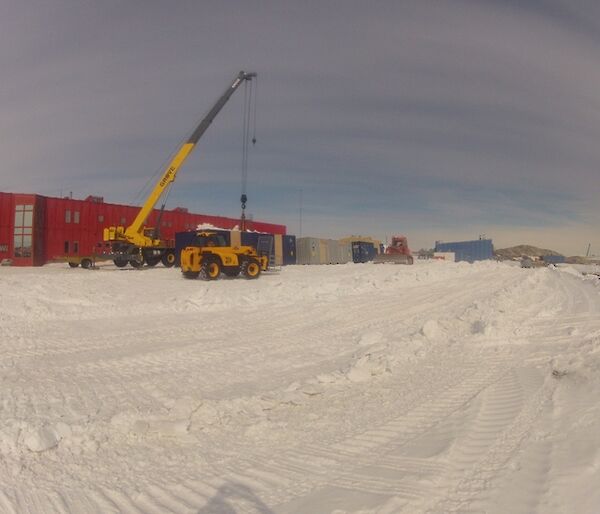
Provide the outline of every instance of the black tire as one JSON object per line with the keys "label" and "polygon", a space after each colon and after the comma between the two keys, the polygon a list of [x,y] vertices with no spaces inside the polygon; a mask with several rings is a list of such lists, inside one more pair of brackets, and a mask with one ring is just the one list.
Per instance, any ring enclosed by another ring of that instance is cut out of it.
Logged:
{"label": "black tire", "polygon": [[118,259],[114,259],[113,262],[118,268],[122,268],[126,266],[128,262],[128,260],[120,258],[116,258]]}
{"label": "black tire", "polygon": [[168,268],[174,266],[176,260],[176,256],[174,251],[172,250],[168,250],[161,256],[161,261],[163,265],[164,266]]}
{"label": "black tire", "polygon": [[145,259],[146,264],[150,267],[154,267],[155,266],[161,261],[161,257],[154,256],[150,256],[146,258]]}
{"label": "black tire", "polygon": [[91,268],[93,263],[92,263],[91,259],[86,258],[81,260],[81,267],[85,269],[87,269]]}
{"label": "black tire", "polygon": [[197,279],[200,274],[200,272],[194,271],[186,271],[182,272],[184,278],[189,279]]}
{"label": "black tire", "polygon": [[68,265],[72,268],[77,268],[79,265],[79,263],[75,262],[68,262]]}
{"label": "black tire", "polygon": [[241,266],[241,272],[243,276],[247,279],[255,279],[259,277],[261,273],[261,268],[259,262],[255,259],[251,258],[244,261]]}
{"label": "black tire", "polygon": [[224,267],[222,268],[222,272],[228,277],[236,277],[240,274],[240,270],[241,271],[239,266],[227,266],[229,267]]}
{"label": "black tire", "polygon": [[143,262],[141,262],[135,259],[131,259],[129,262],[129,263],[132,267],[137,269],[142,267],[143,266]]}
{"label": "black tire", "polygon": [[218,279],[221,272],[221,266],[220,262],[216,259],[212,258],[205,258],[201,264],[200,275],[204,280],[214,280]]}

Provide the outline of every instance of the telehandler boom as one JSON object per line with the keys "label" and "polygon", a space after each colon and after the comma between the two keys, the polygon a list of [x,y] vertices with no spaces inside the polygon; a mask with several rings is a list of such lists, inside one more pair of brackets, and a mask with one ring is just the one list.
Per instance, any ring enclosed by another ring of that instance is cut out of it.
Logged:
{"label": "telehandler boom", "polygon": [[160,261],[167,267],[171,267],[175,262],[174,248],[167,242],[160,238],[154,228],[145,227],[145,224],[154,207],[165,190],[175,179],[180,168],[199,140],[234,92],[244,82],[256,77],[256,73],[251,73],[240,71],[233,81],[199,124],[187,141],[183,143],[159,179],[134,220],[128,227],[120,226],[111,226],[103,229],[103,238],[105,242],[110,242],[115,265],[122,267],[129,263],[136,268],[146,263],[152,267]]}

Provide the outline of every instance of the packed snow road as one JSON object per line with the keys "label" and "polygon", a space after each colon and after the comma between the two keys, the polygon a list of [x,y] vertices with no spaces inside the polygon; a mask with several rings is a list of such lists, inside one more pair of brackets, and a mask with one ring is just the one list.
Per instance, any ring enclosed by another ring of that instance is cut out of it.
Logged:
{"label": "packed snow road", "polygon": [[600,512],[600,375],[600,288],[597,276],[584,277],[572,269],[523,269],[499,263],[457,264],[431,262],[414,266],[364,265],[289,267],[256,280],[187,281],[172,269],[125,270],[106,266],[98,270],[67,269],[56,265],[33,269],[0,268],[0,513],[364,513],[427,512],[568,513]]}

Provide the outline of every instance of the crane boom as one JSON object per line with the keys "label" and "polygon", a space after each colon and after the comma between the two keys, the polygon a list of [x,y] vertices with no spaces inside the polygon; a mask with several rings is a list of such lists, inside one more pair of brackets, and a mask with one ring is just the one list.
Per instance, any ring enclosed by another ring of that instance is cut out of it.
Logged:
{"label": "crane boom", "polygon": [[[159,199],[168,185],[174,181],[180,168],[199,140],[226,103],[242,82],[256,77],[256,73],[240,71],[233,81],[202,120],[188,139],[181,146],[166,168],[134,220],[127,228],[121,227],[110,227],[104,229],[104,240],[114,242],[127,244],[142,248],[163,246],[162,241],[150,237],[144,233],[144,225]],[[130,247],[127,253],[132,253]],[[122,251],[122,247],[118,251]]]}

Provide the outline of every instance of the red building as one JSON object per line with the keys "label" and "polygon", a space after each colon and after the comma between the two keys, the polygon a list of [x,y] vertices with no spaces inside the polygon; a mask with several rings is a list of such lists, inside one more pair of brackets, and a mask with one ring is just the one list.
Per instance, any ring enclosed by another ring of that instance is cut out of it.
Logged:
{"label": "red building", "polygon": [[[9,259],[13,265],[24,266],[39,266],[63,256],[91,255],[104,245],[103,238],[103,228],[110,226],[129,226],[139,211],[140,207],[105,203],[101,197],[90,196],[83,200],[49,197],[33,194],[0,193],[0,260]],[[189,213],[187,209],[177,208],[173,210],[165,210],[162,215],[160,225],[161,238],[168,240],[174,239],[175,233],[193,229],[201,223],[208,223],[220,228],[231,229],[239,224],[239,220],[232,218]],[[286,235],[286,226],[255,221],[247,221],[248,230]],[[156,208],[147,221],[147,226],[155,226],[159,212]]]}

